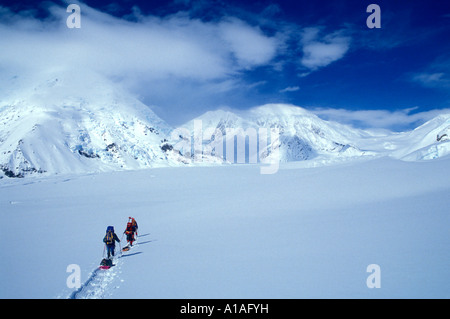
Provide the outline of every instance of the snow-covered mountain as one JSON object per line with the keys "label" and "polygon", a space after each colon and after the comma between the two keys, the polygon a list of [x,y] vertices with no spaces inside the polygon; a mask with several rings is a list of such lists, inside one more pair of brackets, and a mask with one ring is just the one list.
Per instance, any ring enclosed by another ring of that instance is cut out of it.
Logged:
{"label": "snow-covered mountain", "polygon": [[[247,163],[251,156],[250,139],[255,138],[260,142],[258,134],[261,128],[270,138],[269,143],[263,144],[259,143],[259,160],[277,151],[280,162],[285,162],[307,160],[325,156],[334,157],[348,157],[368,155],[373,155],[373,153],[359,148],[354,142],[364,137],[365,132],[337,123],[325,121],[305,109],[293,105],[279,104],[268,104],[242,112],[236,113],[221,110],[208,112],[186,124],[186,128],[190,130],[195,138],[200,139],[201,135],[193,133],[196,121],[202,124],[203,132],[208,128],[218,129],[223,136],[224,144],[230,142],[233,146],[234,136],[243,140],[247,137]],[[209,136],[203,136],[204,144],[209,144]],[[256,137],[251,135],[250,132],[256,132]]]}
{"label": "snow-covered mountain", "polygon": [[311,160],[328,163],[343,159],[360,158],[366,156],[389,156],[405,160],[426,160],[444,156],[450,153],[450,114],[443,114],[412,131],[400,133],[375,133],[324,120],[299,106],[280,104],[268,104],[245,111],[210,111],[178,128],[172,128],[160,118],[147,106],[109,80],[98,75],[57,70],[51,70],[37,78],[28,79],[17,77],[11,78],[10,87],[1,89],[0,112],[0,177],[20,177],[37,173],[59,174],[64,173],[80,173],[206,163],[216,165],[224,163],[253,163],[273,160],[284,162]]}
{"label": "snow-covered mountain", "polygon": [[22,82],[14,80],[16,95],[11,95],[0,103],[0,169],[8,177],[21,177],[28,174],[47,172],[51,174],[146,168],[179,163],[176,157],[163,150],[165,136],[170,132],[171,128],[147,107],[136,99],[105,79],[93,73],[88,77],[77,77],[77,73],[49,74],[34,87],[20,87]]}
{"label": "snow-covered mountain", "polygon": [[439,158],[450,154],[450,114],[441,114],[410,132],[406,132],[400,135],[397,142],[400,145],[397,152],[393,152],[393,156],[406,160],[416,161],[419,160],[429,160]]}
{"label": "snow-covered mountain", "polygon": [[[442,114],[424,124],[412,131],[398,133],[385,131],[381,132],[375,132],[358,129],[338,123],[321,119],[309,111],[297,106],[282,104],[269,104],[236,113],[220,110],[208,112],[193,120],[185,125],[195,142],[200,146],[202,138],[204,146],[210,144],[209,135],[205,136],[194,134],[195,123],[201,123],[204,132],[208,128],[218,129],[224,138],[224,144],[234,141],[234,134],[239,139],[251,138],[249,128],[258,129],[263,128],[268,131],[274,128],[279,136],[270,142],[266,149],[259,149],[261,159],[269,151],[279,150],[279,162],[286,162],[308,160],[314,160],[329,163],[342,158],[359,158],[365,156],[389,156],[397,159],[408,160],[427,160],[445,156],[450,153],[450,114]],[[251,152],[247,142],[247,162]],[[227,128],[231,134],[227,137]]]}
{"label": "snow-covered mountain", "polygon": [[411,131],[401,132],[395,133],[391,132],[387,132],[380,134],[369,134],[360,139],[355,141],[356,144],[365,149],[369,149],[380,156],[389,156],[398,159],[409,161],[418,161],[429,160],[447,156],[450,152],[450,113],[444,113],[428,121],[422,125]]}

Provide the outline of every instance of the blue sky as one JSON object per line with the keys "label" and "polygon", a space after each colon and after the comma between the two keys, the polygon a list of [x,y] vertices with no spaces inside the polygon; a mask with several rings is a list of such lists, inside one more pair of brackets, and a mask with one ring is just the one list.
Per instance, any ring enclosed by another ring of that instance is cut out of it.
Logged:
{"label": "blue sky", "polygon": [[[410,129],[442,112],[449,112],[450,105],[450,2],[414,0],[407,1],[355,0],[311,1],[194,1],[186,0],[160,1],[107,0],[103,1],[8,1],[0,1],[0,33],[14,35],[15,41],[6,42],[7,36],[0,37],[0,45],[4,48],[8,46],[24,52],[47,52],[41,55],[35,54],[27,63],[17,54],[0,53],[0,68],[7,69],[20,68],[38,71],[55,64],[65,64],[63,57],[71,56],[71,63],[100,72],[125,86],[147,104],[152,106],[156,113],[173,125],[178,125],[206,111],[219,108],[244,109],[267,103],[289,103],[309,109],[321,117],[363,127],[374,127],[398,130]],[[81,10],[81,29],[69,29],[64,25],[68,14],[65,10],[69,3],[79,3]],[[381,7],[381,29],[371,29],[366,26],[367,6],[373,2]]]}

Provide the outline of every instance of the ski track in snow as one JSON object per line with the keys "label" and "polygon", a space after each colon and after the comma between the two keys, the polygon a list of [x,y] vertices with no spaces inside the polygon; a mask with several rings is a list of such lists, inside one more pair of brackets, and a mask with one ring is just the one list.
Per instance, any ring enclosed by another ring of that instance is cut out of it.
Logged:
{"label": "ski track in snow", "polygon": [[98,267],[92,271],[89,277],[86,282],[82,284],[80,288],[73,292],[69,297],[69,299],[101,299],[105,297],[111,285],[116,277],[120,272],[121,260],[120,256],[114,259],[113,263],[116,265],[107,270],[103,270]]}
{"label": "ski track in snow", "polygon": [[132,253],[130,252],[135,249],[139,246],[136,241],[131,250],[130,249],[125,255],[121,250],[119,253],[113,260],[114,266],[109,269],[105,270],[99,268],[99,266],[91,272],[88,279],[82,284],[80,288],[71,293],[68,299],[102,299],[106,297],[111,294],[110,290],[119,288],[119,286],[114,286],[115,279],[120,276],[121,268],[123,261],[122,257],[130,256],[137,253],[136,252]]}

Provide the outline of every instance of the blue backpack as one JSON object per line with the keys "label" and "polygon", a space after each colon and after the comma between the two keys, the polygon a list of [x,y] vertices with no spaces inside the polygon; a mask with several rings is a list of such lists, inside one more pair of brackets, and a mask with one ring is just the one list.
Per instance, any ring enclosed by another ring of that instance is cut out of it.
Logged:
{"label": "blue backpack", "polygon": [[106,244],[109,245],[113,244],[114,242],[114,227],[112,226],[108,226],[106,232]]}

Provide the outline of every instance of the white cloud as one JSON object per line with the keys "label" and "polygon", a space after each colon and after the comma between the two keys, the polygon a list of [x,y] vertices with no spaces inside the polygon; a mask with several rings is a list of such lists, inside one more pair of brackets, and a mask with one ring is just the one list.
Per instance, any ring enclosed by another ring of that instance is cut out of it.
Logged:
{"label": "white cloud", "polygon": [[340,59],[345,55],[349,48],[350,42],[350,38],[341,34],[343,32],[337,32],[329,34],[322,38],[319,37],[320,32],[320,28],[305,28],[302,33],[301,43],[303,47],[303,56],[301,60],[302,65],[311,70],[316,70]]}
{"label": "white cloud", "polygon": [[411,73],[406,74],[405,79],[421,85],[428,88],[432,88],[448,90],[450,87],[450,60],[448,54],[446,55],[442,55],[435,58],[434,61],[421,70],[417,72]]}
{"label": "white cloud", "polygon": [[279,91],[281,93],[290,92],[294,92],[299,90],[301,88],[298,86],[289,86]]}
{"label": "white cloud", "polygon": [[420,73],[412,75],[412,81],[417,82],[426,87],[450,87],[450,80],[446,78],[446,77],[445,73],[441,72],[433,73],[429,73],[423,72],[425,73]]}
{"label": "white cloud", "polygon": [[268,36],[260,28],[235,17],[224,16],[220,19],[205,21],[191,17],[187,11],[161,17],[152,15],[145,15],[136,7],[131,14],[122,19],[109,14],[109,9],[103,12],[81,3],[81,29],[69,29],[66,25],[66,20],[70,13],[66,13],[66,7],[48,3],[47,8],[49,17],[43,19],[36,18],[32,11],[15,13],[4,7],[0,7],[0,82],[5,82],[7,76],[25,77],[50,71],[68,69],[78,73],[95,72],[121,82],[127,88],[141,97],[149,105],[160,104],[172,109],[172,113],[187,113],[178,111],[182,107],[197,107],[194,103],[216,103],[217,97],[246,84],[242,77],[243,72],[267,65],[275,58],[283,41],[278,35]]}
{"label": "white cloud", "polygon": [[240,67],[247,69],[270,62],[274,57],[280,44],[278,39],[274,37],[268,37],[264,35],[258,27],[252,27],[237,18],[231,18],[218,24],[218,26],[220,35],[226,42],[229,46],[231,52],[235,56]]}
{"label": "white cloud", "polygon": [[[51,5],[49,9],[52,17],[43,21],[22,13],[14,14],[3,7],[0,11],[0,66],[4,68],[20,68],[38,71],[57,66],[75,67],[80,70],[86,68],[111,76],[128,76],[136,72],[148,79],[161,79],[169,77],[176,77],[201,81],[222,79],[227,80],[242,69],[249,69],[268,63],[276,54],[279,43],[277,39],[267,36],[260,30],[236,18],[231,18],[216,22],[205,22],[180,13],[168,17],[144,16],[140,13],[136,15],[137,22],[120,19],[81,4],[82,27],[78,29],[67,29],[65,22],[68,15],[63,7]],[[8,23],[3,23],[8,15]]]}

